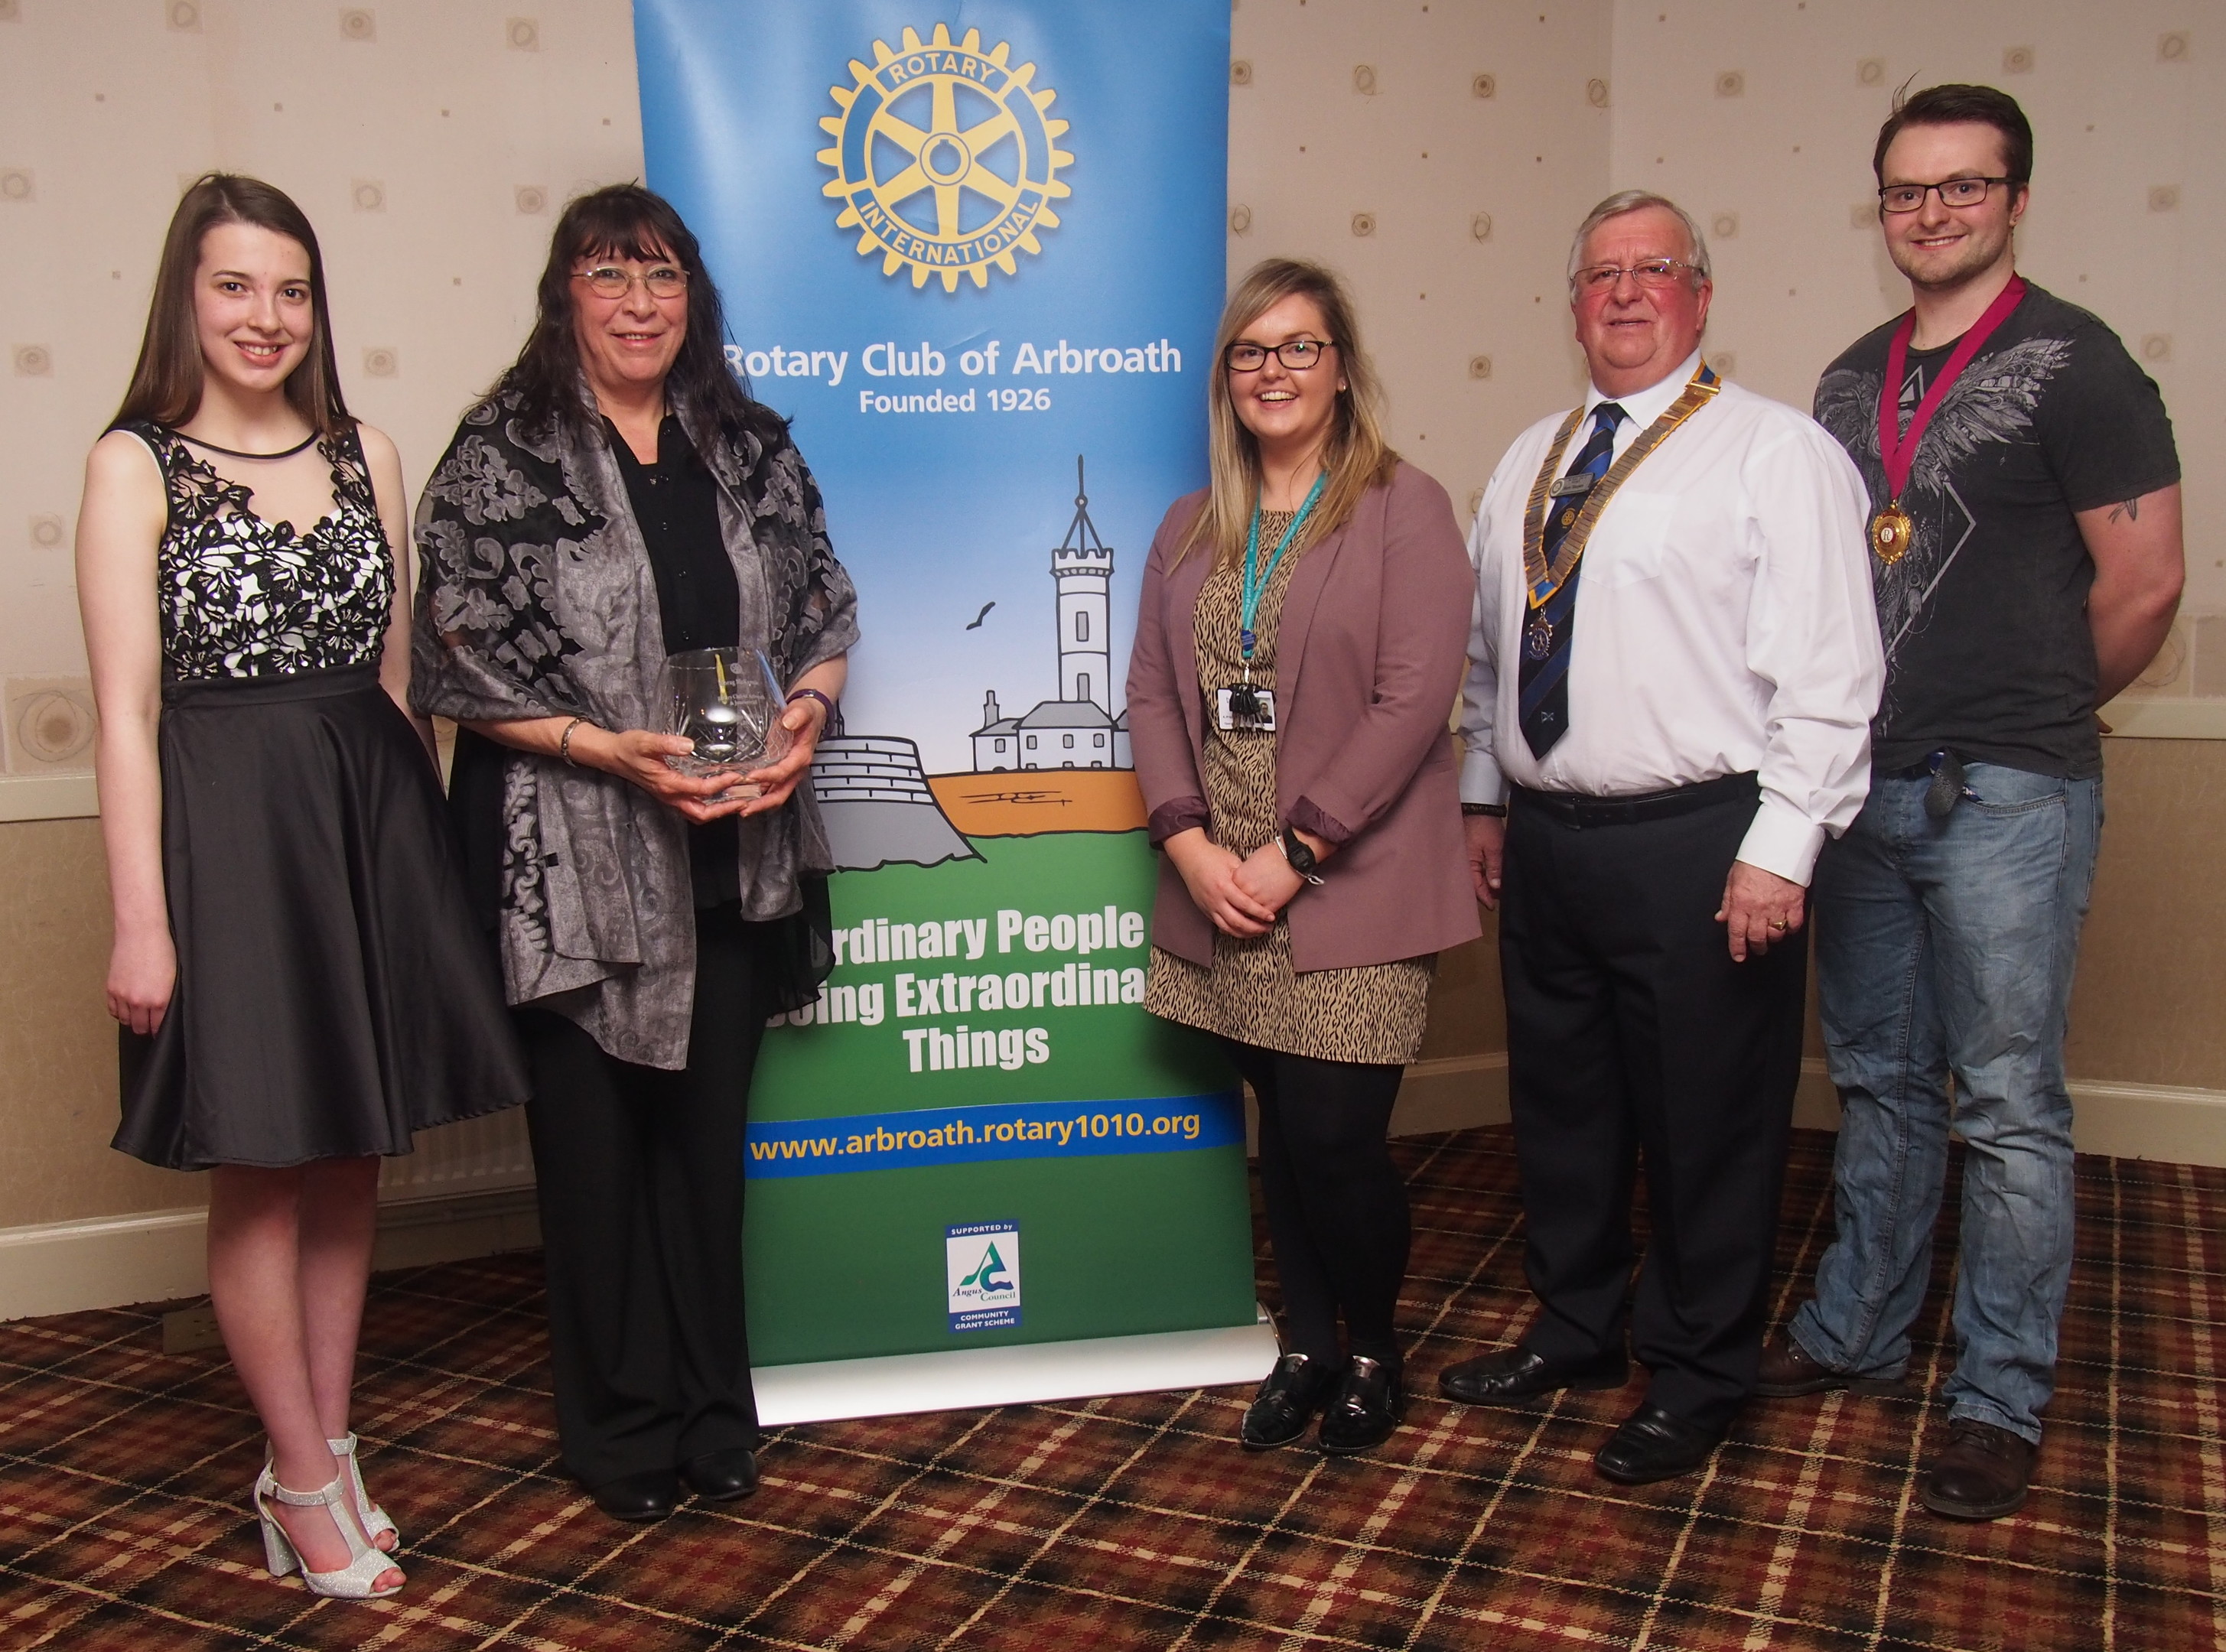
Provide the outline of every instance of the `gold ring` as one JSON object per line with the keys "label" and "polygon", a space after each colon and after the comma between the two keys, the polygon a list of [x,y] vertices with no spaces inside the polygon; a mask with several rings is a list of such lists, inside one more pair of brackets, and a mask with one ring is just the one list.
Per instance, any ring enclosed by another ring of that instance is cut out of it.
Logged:
{"label": "gold ring", "polygon": [[1783,932],[1788,930],[1790,925],[1788,921],[1783,918],[1771,921],[1767,926],[1773,931]]}

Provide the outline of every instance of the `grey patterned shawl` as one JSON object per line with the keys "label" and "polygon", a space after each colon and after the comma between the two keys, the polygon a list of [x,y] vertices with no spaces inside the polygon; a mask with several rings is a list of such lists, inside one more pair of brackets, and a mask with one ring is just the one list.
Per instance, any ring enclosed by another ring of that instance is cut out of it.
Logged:
{"label": "grey patterned shawl", "polygon": [[[480,722],[577,715],[611,729],[657,728],[665,651],[655,582],[620,473],[597,418],[576,434],[522,429],[516,397],[500,395],[467,414],[419,503],[411,702],[419,712]],[[673,1071],[686,1064],[694,991],[695,922],[684,820],[633,785],[597,772],[512,752],[505,766],[500,946],[508,999],[564,1013],[616,1058]],[[675,410],[719,485],[722,534],[738,579],[742,646],[762,648],[784,682],[849,649],[858,638],[854,587],[829,546],[819,492],[792,442],[726,435],[680,404]],[[765,921],[799,910],[798,876],[834,868],[808,778],[785,809],[741,823],[742,915]]]}

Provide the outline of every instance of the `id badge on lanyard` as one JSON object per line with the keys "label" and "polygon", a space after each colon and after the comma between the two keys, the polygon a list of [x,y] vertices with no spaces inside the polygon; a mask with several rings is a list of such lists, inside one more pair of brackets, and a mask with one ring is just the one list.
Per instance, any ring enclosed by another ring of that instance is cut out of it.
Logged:
{"label": "id badge on lanyard", "polygon": [[1277,728],[1274,689],[1245,683],[1221,688],[1216,691],[1217,727],[1223,731],[1275,732]]}

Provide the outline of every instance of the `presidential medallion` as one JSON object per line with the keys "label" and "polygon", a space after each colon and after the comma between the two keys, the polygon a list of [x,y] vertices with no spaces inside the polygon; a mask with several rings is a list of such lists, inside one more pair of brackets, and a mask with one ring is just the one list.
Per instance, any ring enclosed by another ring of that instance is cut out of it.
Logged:
{"label": "presidential medallion", "polygon": [[1869,525],[1870,540],[1875,554],[1881,562],[1890,566],[1898,562],[1909,550],[1913,537],[1914,523],[1910,515],[1895,503],[1889,503],[1876,512]]}
{"label": "presidential medallion", "polygon": [[1526,653],[1535,661],[1543,661],[1551,655],[1555,637],[1555,627],[1540,613],[1533,613],[1524,627],[1524,643]]}

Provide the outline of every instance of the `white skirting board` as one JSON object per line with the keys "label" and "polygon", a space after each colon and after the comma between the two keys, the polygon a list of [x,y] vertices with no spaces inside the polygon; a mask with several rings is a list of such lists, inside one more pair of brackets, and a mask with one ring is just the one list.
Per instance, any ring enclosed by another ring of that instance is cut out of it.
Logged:
{"label": "white skirting board", "polygon": [[1267,1374],[1279,1353],[1275,1332],[1262,1313],[1252,1325],[755,1368],[753,1381],[759,1416],[768,1426],[1012,1405],[1114,1395],[1256,1384]]}
{"label": "white skirting board", "polygon": [[[1409,1064],[1393,1113],[1390,1133],[1394,1136],[1426,1134],[1510,1122],[1507,1057],[1504,1051],[1470,1056],[1428,1059]],[[1804,1059],[1792,1118],[1797,1127],[1836,1130],[1839,1121],[1839,1102],[1819,1058]],[[2123,1153],[2126,1149],[2089,1147],[2083,1136],[2079,1143],[2081,1151]],[[2222,1124],[2226,1124],[2226,1094],[2217,1095]],[[1256,1153],[1256,1140],[1248,1133],[1248,1151]],[[2226,1139],[2220,1140],[2220,1150],[2226,1153]],[[2130,1156],[2163,1156],[2153,1152]]]}
{"label": "white skirting board", "polygon": [[196,1296],[207,1290],[206,1209],[194,1207],[0,1229],[0,1320]]}
{"label": "white skirting board", "polygon": [[[0,1229],[0,1320],[198,1297],[207,1292],[206,1209],[194,1206],[107,1218]],[[375,1269],[416,1267],[534,1248],[541,1242],[533,1188],[529,1186],[384,1204],[373,1258]]]}
{"label": "white skirting board", "polygon": [[[205,1293],[206,1212],[190,1207],[0,1229],[0,1320],[188,1297]],[[453,1186],[438,1197],[407,1197],[414,1189],[398,1188],[383,1206],[376,1267],[427,1265],[537,1246],[540,1235],[531,1185],[518,1185],[518,1168],[492,1142],[485,1149],[488,1178],[508,1185],[471,1190],[465,1176],[427,1178],[427,1186]],[[2084,1153],[2226,1168],[2226,1090],[2145,1084],[2074,1082],[2075,1144]],[[1410,1065],[1393,1116],[1394,1134],[1421,1134],[1507,1122],[1506,1057],[1496,1053],[1420,1061]],[[1793,1121],[1804,1128],[1836,1129],[1839,1105],[1820,1060],[1805,1061]],[[478,1121],[451,1130],[479,1129]]]}

